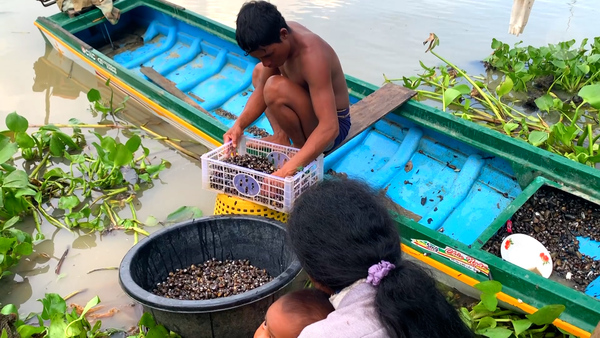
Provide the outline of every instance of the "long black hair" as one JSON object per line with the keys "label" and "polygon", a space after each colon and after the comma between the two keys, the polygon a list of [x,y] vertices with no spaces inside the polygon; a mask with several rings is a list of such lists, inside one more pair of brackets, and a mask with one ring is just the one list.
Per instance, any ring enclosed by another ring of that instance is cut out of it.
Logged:
{"label": "long black hair", "polygon": [[448,303],[444,296],[436,287],[435,281],[429,274],[412,262],[402,259],[399,234],[381,196],[364,183],[356,180],[335,178],[325,180],[312,187],[296,200],[288,221],[288,236],[302,266],[313,281],[336,292],[367,276],[368,268],[384,259],[396,266],[385,276],[377,287],[375,303],[378,315],[391,337],[408,338],[465,337],[473,337],[473,334],[460,318],[457,311]]}
{"label": "long black hair", "polygon": [[265,47],[272,44],[281,42],[280,31],[283,27],[291,31],[284,18],[275,5],[265,1],[248,1],[242,6],[238,14],[236,22],[236,40],[238,44],[246,53],[250,53],[256,50],[260,47]]}

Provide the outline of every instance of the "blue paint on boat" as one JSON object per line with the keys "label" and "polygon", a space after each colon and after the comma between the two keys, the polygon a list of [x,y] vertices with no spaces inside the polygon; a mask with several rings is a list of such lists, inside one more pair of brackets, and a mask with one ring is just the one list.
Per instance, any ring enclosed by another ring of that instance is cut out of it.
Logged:
{"label": "blue paint on boat", "polygon": [[[141,78],[149,80],[140,70],[141,66],[150,67],[172,82],[183,92],[227,126],[231,127],[235,120],[224,117],[215,110],[221,109],[236,116],[240,115],[252,90],[252,72],[258,60],[248,55],[237,45],[184,22],[178,21],[166,14],[145,6],[140,6],[129,12],[123,14],[117,25],[104,25],[100,30],[95,27],[74,34],[96,48],[106,44],[108,34],[119,47],[123,47],[118,38],[137,29],[142,32],[143,44],[135,48],[127,48],[123,51],[114,55],[113,60]],[[272,129],[264,113],[253,125],[272,133]]]}
{"label": "blue paint on boat", "polygon": [[600,259],[600,242],[596,241],[593,240],[587,237],[577,236],[579,237],[576,237],[579,242],[579,252],[581,253],[589,256],[596,260]]}
{"label": "blue paint on boat", "polygon": [[346,173],[350,177],[366,181],[373,187],[386,190],[389,197],[397,204],[410,212],[415,220],[424,226],[442,232],[446,235],[468,245],[473,243],[477,238],[514,199],[521,191],[509,164],[502,160],[439,134],[413,124],[399,116],[390,114],[384,119],[379,121],[325,159],[325,169]]}
{"label": "blue paint on boat", "polygon": [[[586,237],[579,236],[575,238],[579,241],[579,252],[588,256],[592,257],[592,259],[596,260],[600,259],[600,242],[591,239]],[[593,297],[600,299],[600,278],[596,278],[593,282],[588,285],[585,291],[585,293]]]}

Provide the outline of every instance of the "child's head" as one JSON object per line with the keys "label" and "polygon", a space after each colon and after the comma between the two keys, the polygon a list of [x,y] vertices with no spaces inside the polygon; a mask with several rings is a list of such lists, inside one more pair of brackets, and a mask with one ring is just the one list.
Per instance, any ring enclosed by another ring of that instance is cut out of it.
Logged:
{"label": "child's head", "polygon": [[305,327],[311,324],[324,319],[335,309],[329,301],[329,297],[325,292],[312,288],[297,291],[284,295],[271,305],[266,313],[265,320],[255,332],[254,338],[296,338]]}

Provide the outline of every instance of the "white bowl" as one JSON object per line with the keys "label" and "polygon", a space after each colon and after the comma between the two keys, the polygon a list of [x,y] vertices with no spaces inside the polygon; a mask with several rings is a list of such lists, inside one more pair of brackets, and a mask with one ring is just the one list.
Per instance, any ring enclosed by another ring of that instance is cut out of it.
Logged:
{"label": "white bowl", "polygon": [[523,234],[512,234],[503,239],[501,247],[501,257],[505,260],[530,271],[537,273],[546,278],[549,278],[553,270],[553,262],[550,254],[543,244],[531,236]]}

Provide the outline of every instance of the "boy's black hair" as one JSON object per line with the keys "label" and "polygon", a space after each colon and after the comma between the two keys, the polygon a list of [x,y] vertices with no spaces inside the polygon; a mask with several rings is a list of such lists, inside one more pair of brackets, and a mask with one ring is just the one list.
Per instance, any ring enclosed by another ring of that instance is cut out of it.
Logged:
{"label": "boy's black hair", "polygon": [[248,1],[242,6],[238,14],[236,22],[236,40],[238,44],[246,53],[250,53],[262,46],[267,46],[272,44],[281,42],[280,35],[280,29],[285,28],[291,31],[284,18],[274,5],[265,1]]}
{"label": "boy's black hair", "polygon": [[287,294],[281,297],[282,307],[283,313],[290,314],[297,316],[293,319],[297,321],[298,325],[303,328],[318,321],[325,319],[329,313],[333,312],[335,307],[329,302],[329,297],[325,292],[312,288],[304,289]]}
{"label": "boy's black hair", "polygon": [[287,228],[290,241],[301,264],[309,276],[316,282],[336,292],[367,276],[369,267],[383,260],[390,262],[396,266],[376,287],[375,305],[380,319],[391,337],[414,338],[473,337],[472,331],[463,323],[456,310],[447,301],[444,296],[436,287],[435,281],[429,274],[412,262],[401,259],[400,236],[381,196],[364,183],[356,180],[332,178],[323,181],[310,188],[297,199],[290,214]]}

